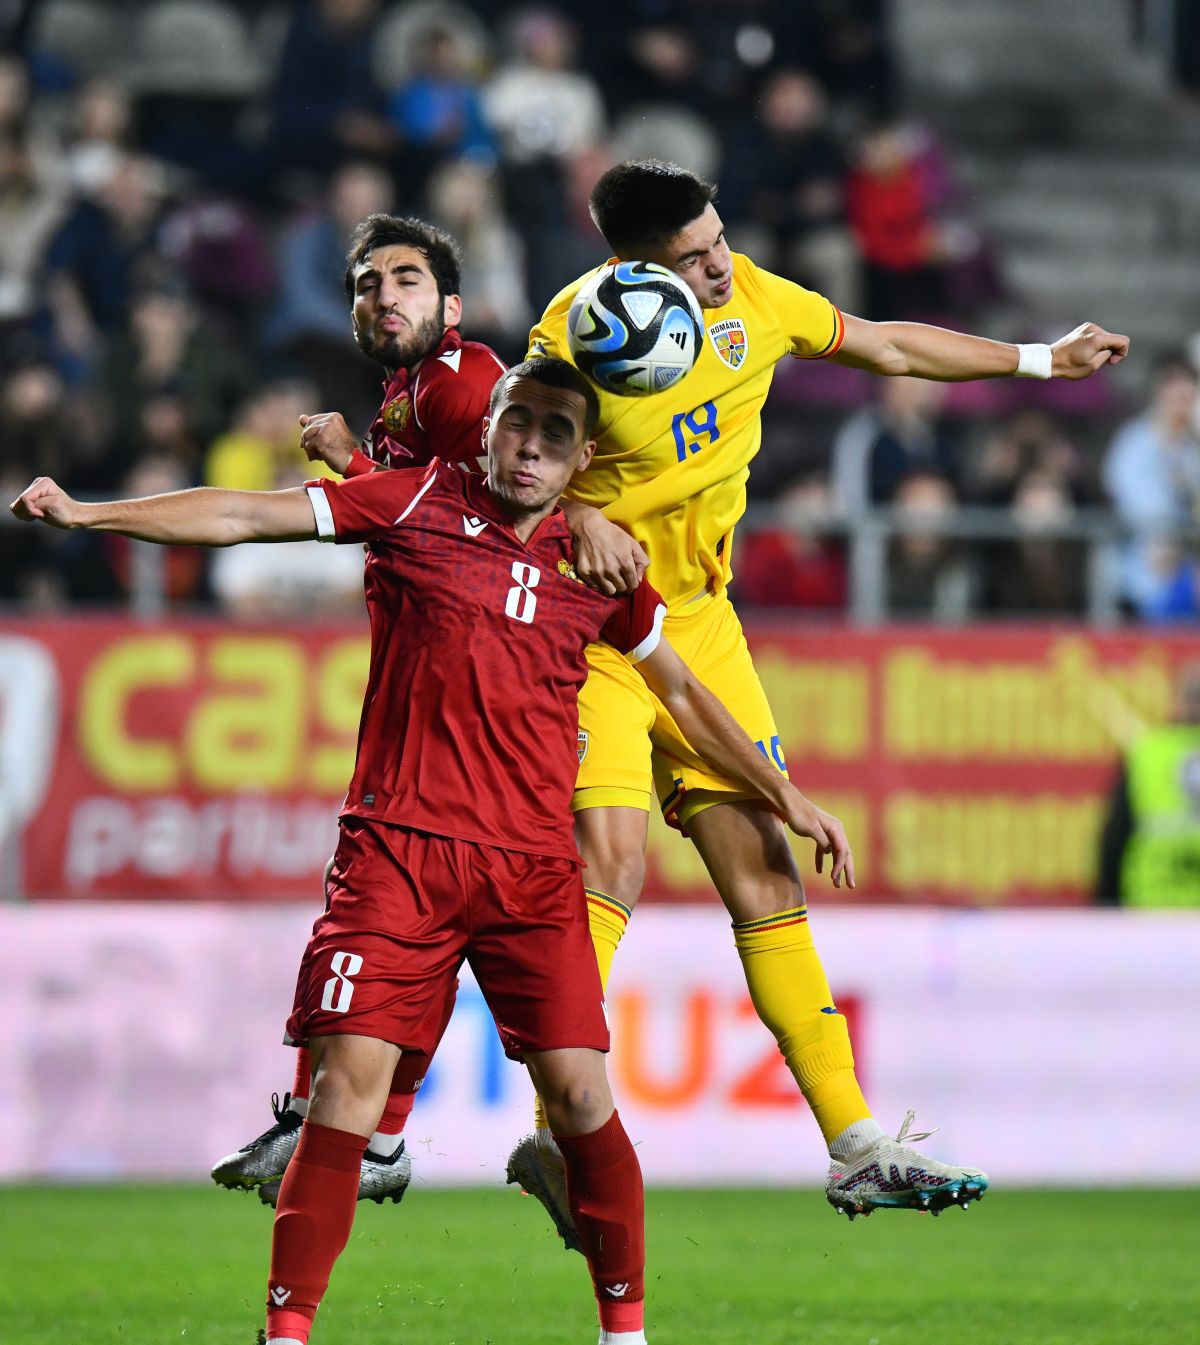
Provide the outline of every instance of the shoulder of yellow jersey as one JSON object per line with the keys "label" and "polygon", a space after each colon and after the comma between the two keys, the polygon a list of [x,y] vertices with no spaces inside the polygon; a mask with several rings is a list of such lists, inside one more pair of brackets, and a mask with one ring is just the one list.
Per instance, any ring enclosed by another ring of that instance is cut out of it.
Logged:
{"label": "shoulder of yellow jersey", "polygon": [[844,319],[839,309],[822,295],[760,267],[744,254],[732,253],[735,298],[740,295],[740,308],[748,309],[751,318],[762,315],[780,326],[786,352],[796,358],[813,359],[826,358],[838,351],[844,336]]}
{"label": "shoulder of yellow jersey", "polygon": [[569,358],[566,346],[566,320],[572,302],[581,287],[609,262],[604,262],[576,279],[558,292],[546,307],[541,317],[530,333],[526,358],[541,356],[556,356],[562,358]]}

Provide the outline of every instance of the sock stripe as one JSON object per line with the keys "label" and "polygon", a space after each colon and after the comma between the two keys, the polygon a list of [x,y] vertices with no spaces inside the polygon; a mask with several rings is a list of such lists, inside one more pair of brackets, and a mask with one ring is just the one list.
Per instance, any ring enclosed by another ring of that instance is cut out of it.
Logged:
{"label": "sock stripe", "polygon": [[758,932],[764,930],[789,926],[806,922],[808,918],[806,905],[755,920],[743,922],[733,922],[732,928],[737,934]]}
{"label": "sock stripe", "polygon": [[621,919],[623,923],[627,923],[631,919],[632,909],[612,896],[598,890],[585,886],[585,894],[589,903],[607,911]]}

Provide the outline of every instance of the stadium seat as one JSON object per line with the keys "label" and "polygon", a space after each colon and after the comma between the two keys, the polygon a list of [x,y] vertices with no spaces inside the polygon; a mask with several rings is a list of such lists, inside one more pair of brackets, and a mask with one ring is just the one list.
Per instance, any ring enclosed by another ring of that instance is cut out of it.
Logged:
{"label": "stadium seat", "polygon": [[115,7],[100,0],[50,0],[37,10],[30,47],[34,52],[60,61],[74,73],[83,76],[121,72],[127,63],[123,26]]}
{"label": "stadium seat", "polygon": [[721,153],[721,141],[708,122],[685,108],[663,104],[635,106],[622,113],[612,130],[612,149],[616,159],[660,158],[684,164],[702,176],[713,177],[718,170]]}
{"label": "stadium seat", "polygon": [[219,97],[246,97],[263,89],[268,73],[256,55],[244,21],[234,9],[216,0],[159,0],[144,11],[135,25],[133,48],[136,55],[128,77],[141,93],[165,93]]}
{"label": "stadium seat", "polygon": [[475,13],[452,0],[416,0],[415,3],[398,6],[385,16],[377,31],[374,47],[374,74],[381,87],[390,90],[403,83],[411,75],[414,55],[422,50],[421,36],[431,28],[449,31],[462,52],[467,68],[482,70],[489,54],[490,40],[488,29]]}

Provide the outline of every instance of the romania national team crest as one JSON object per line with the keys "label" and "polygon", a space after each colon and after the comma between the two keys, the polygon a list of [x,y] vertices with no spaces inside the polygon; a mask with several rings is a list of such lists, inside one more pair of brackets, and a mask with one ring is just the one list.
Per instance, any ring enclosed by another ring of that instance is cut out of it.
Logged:
{"label": "romania national team crest", "polygon": [[400,434],[407,428],[411,413],[411,402],[408,392],[403,392],[393,400],[385,405],[383,412],[384,425],[390,434]]}
{"label": "romania national team crest", "polygon": [[583,730],[577,730],[577,739],[578,762],[581,766],[587,754],[589,743],[589,736],[587,732]]}
{"label": "romania national team crest", "polygon": [[574,581],[578,583],[582,583],[573,566],[566,558],[560,558],[557,564],[558,573],[564,577]]}
{"label": "romania national team crest", "polygon": [[736,371],[743,363],[747,352],[748,340],[744,323],[741,319],[733,318],[714,323],[708,330],[708,335],[717,354],[728,367]]}

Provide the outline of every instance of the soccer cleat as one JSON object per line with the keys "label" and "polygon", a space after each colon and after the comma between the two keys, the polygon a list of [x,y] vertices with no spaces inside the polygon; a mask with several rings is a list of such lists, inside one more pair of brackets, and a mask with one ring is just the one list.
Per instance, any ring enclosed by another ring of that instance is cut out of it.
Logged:
{"label": "soccer cleat", "polygon": [[[381,1156],[368,1149],[363,1154],[357,1200],[370,1199],[380,1204],[389,1199],[395,1203],[401,1201],[411,1181],[411,1161],[402,1139],[392,1156]],[[281,1177],[261,1184],[257,1189],[260,1202],[273,1208],[276,1206],[281,1183]]]}
{"label": "soccer cleat", "polygon": [[934,1215],[955,1204],[965,1209],[971,1200],[980,1200],[989,1186],[987,1175],[979,1171],[945,1164],[922,1155],[906,1142],[926,1139],[935,1132],[909,1133],[915,1114],[909,1110],[895,1140],[887,1136],[874,1141],[847,1161],[831,1161],[826,1188],[827,1201],[840,1213],[845,1213],[851,1220],[858,1215],[866,1216],[876,1209],[893,1208],[924,1210]]}
{"label": "soccer cleat", "polygon": [[290,1094],[285,1092],[281,1106],[278,1094],[273,1094],[271,1103],[276,1123],[250,1143],[219,1161],[210,1172],[215,1183],[226,1188],[250,1190],[264,1182],[280,1179],[298,1143],[304,1118],[299,1112],[289,1109]]}
{"label": "soccer cleat", "polygon": [[548,1131],[540,1130],[521,1139],[511,1153],[507,1161],[506,1178],[508,1184],[518,1184],[523,1192],[538,1199],[550,1216],[567,1250],[583,1251],[568,1205],[564,1162],[561,1152]]}

